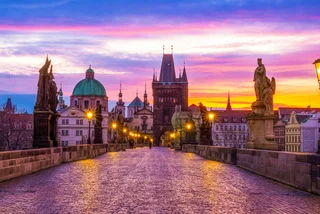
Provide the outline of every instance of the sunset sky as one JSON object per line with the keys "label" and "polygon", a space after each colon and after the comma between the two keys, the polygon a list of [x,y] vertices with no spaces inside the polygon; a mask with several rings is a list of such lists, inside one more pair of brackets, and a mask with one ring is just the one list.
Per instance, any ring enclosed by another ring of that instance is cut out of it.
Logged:
{"label": "sunset sky", "polygon": [[117,100],[120,79],[122,82],[124,99],[128,105],[134,98],[137,89],[142,99],[145,81],[150,102],[152,99],[151,83],[154,69],[159,72],[162,56],[162,45],[166,46],[165,53],[171,53],[170,45],[173,49],[177,75],[185,60],[189,83],[189,104],[203,102],[206,106],[216,108],[225,107],[229,90],[233,108],[248,108],[255,99],[253,85],[253,74],[257,65],[256,58],[262,58],[267,70],[267,77],[276,77],[277,85],[276,94],[274,98],[275,107],[282,106],[320,107],[320,94],[313,63],[320,55],[320,0],[213,0],[181,1],[165,0],[161,1],[127,0],[108,1],[104,0],[57,0],[53,1],[33,0],[0,0],[0,98],[6,94],[35,94],[37,90],[38,70],[43,65],[47,53],[52,61],[57,84],[62,83],[65,99],[69,104],[69,98],[76,83],[85,77],[85,71],[91,64],[96,74],[95,77],[105,86],[109,100]]}

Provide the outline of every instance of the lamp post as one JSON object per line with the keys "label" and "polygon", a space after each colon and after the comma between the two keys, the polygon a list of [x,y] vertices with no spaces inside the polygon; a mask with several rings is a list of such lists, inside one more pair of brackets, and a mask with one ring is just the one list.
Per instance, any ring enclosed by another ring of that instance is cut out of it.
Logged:
{"label": "lamp post", "polygon": [[[316,73],[319,85],[319,90],[320,88],[320,58],[316,60],[315,60],[313,64],[315,65]],[[320,140],[318,140],[318,149],[317,153],[320,154]]]}
{"label": "lamp post", "polygon": [[[112,122],[111,127],[112,127],[114,136],[113,137],[116,141],[117,138],[116,137],[117,123],[116,122]],[[117,143],[117,142],[118,141],[114,142]]]}
{"label": "lamp post", "polygon": [[189,121],[188,121],[185,126],[186,126],[187,131],[185,135],[187,136],[185,137],[189,144],[190,136],[190,132],[193,128],[193,124]]}
{"label": "lamp post", "polygon": [[313,64],[315,65],[316,73],[319,85],[319,90],[320,88],[320,57],[319,59],[315,60]]}
{"label": "lamp post", "polygon": [[88,135],[87,144],[91,144],[91,137],[90,139],[91,134],[90,130],[91,126],[91,121],[93,117],[93,112],[92,111],[88,111],[87,110],[86,115],[88,122],[89,126],[88,131]]}
{"label": "lamp post", "polygon": [[213,130],[213,124],[215,116],[215,114],[211,112],[208,113],[208,117],[210,124],[210,141],[209,139],[210,144],[213,144],[212,136]]}

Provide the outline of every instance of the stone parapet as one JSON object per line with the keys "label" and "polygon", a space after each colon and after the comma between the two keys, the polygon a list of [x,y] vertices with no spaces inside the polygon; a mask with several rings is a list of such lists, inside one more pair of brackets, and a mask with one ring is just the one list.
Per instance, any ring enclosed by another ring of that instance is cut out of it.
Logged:
{"label": "stone parapet", "polygon": [[259,150],[247,149],[238,149],[237,154],[237,166],[256,173],[300,189],[310,192],[320,194],[320,185],[319,181],[320,177],[320,156],[315,154],[309,153],[297,153],[274,151]]}
{"label": "stone parapet", "polygon": [[[105,153],[110,150],[110,147],[114,147],[106,144],[82,144],[84,145],[79,145],[63,147],[36,149],[25,150],[13,151],[0,152],[0,182],[35,172],[64,163],[74,161],[95,157]],[[120,151],[120,144],[118,148],[114,148],[115,151]]]}
{"label": "stone parapet", "polygon": [[61,164],[62,160],[62,147],[58,148],[53,148],[37,149],[14,151],[0,152],[0,182],[24,175],[28,174],[44,169]]}
{"label": "stone parapet", "polygon": [[251,149],[240,149],[232,148],[189,144],[182,144],[182,151],[195,153],[205,158],[217,161],[236,165],[239,167],[247,170],[283,183],[315,194],[320,194],[320,155],[309,153],[295,153],[279,151],[275,151]]}
{"label": "stone parapet", "polygon": [[210,146],[204,145],[187,144],[183,144],[182,147],[182,151],[187,152],[192,152],[198,154],[198,155],[208,159],[231,164],[236,164],[236,154],[237,150],[235,148],[225,147]]}

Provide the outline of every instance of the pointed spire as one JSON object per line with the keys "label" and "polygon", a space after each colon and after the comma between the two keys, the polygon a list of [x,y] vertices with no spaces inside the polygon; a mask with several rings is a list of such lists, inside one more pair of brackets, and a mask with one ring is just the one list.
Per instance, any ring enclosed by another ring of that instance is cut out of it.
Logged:
{"label": "pointed spire", "polygon": [[120,80],[120,93],[122,93],[121,88],[122,84]]}
{"label": "pointed spire", "polygon": [[185,59],[184,61],[184,65],[182,77],[182,81],[184,82],[188,82],[186,71],[185,64]]}
{"label": "pointed spire", "polygon": [[145,83],[145,95],[146,93],[146,81]]}
{"label": "pointed spire", "polygon": [[228,91],[228,100],[226,109],[227,111],[231,111],[232,110],[230,100],[230,91]]}
{"label": "pointed spire", "polygon": [[179,66],[179,81],[181,78],[181,68]]}
{"label": "pointed spire", "polygon": [[91,69],[91,64],[89,64],[89,69]]}
{"label": "pointed spire", "polygon": [[171,45],[171,54],[173,54],[173,45]]}
{"label": "pointed spire", "polygon": [[163,55],[165,51],[165,45],[163,45]]}
{"label": "pointed spire", "polygon": [[138,89],[136,89],[136,97],[138,97]]}
{"label": "pointed spire", "polygon": [[146,81],[145,84],[145,89],[144,96],[144,100],[143,104],[144,102],[144,107],[148,106],[149,104],[147,100],[147,96],[146,87]]}
{"label": "pointed spire", "polygon": [[153,68],[153,83],[155,80],[155,68]]}

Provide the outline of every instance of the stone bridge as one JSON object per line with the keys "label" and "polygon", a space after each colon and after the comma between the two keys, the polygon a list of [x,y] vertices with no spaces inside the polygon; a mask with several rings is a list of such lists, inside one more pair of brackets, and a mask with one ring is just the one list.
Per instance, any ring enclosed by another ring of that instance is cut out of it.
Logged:
{"label": "stone bridge", "polygon": [[0,213],[319,213],[320,207],[320,196],[296,189],[229,164],[208,160],[195,154],[155,147],[151,149],[145,148],[139,148],[122,152],[109,152],[94,158],[67,163],[7,181],[0,183]]}

